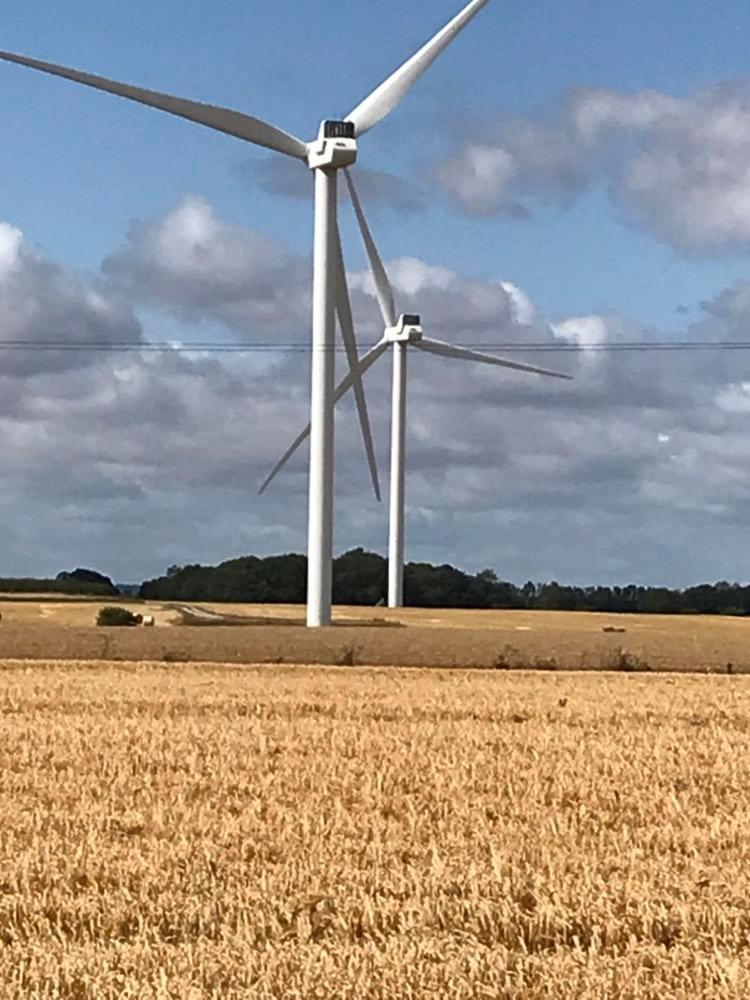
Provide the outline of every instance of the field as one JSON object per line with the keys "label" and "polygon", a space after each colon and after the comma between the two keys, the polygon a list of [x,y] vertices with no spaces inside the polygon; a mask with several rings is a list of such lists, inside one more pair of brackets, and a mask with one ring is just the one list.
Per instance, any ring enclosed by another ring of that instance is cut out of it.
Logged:
{"label": "field", "polygon": [[92,1000],[190,998],[352,998],[491,998],[527,1000],[741,999],[750,995],[750,847],[746,794],[750,783],[750,680],[743,677],[398,670],[58,663],[4,664],[0,670],[0,942],[0,997]]}
{"label": "field", "polygon": [[337,608],[335,628],[312,633],[303,627],[304,609],[297,606],[200,605],[192,610],[164,603],[116,601],[155,618],[154,629],[98,629],[94,624],[100,602],[41,598],[34,600],[0,600],[0,659],[141,660],[171,662],[285,663],[433,667],[529,668],[570,670],[687,671],[722,673],[750,673],[750,619],[719,617],[616,615],[560,612],[405,610]]}

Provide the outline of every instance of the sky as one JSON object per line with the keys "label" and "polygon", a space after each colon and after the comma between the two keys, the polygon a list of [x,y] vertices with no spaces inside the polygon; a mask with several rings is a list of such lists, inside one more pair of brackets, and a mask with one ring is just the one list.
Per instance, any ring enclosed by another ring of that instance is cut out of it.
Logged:
{"label": "sky", "polygon": [[[515,358],[557,365],[576,379],[561,384],[447,359],[411,358],[409,391],[407,558],[496,570],[503,579],[686,585],[705,580],[748,580],[745,523],[750,512],[750,350],[629,353],[591,350],[634,341],[742,342],[750,315],[750,8],[738,2],[537,2],[491,0],[389,118],[361,139],[357,173],[365,208],[402,310],[422,313],[429,335],[462,343],[516,346]],[[257,485],[308,418],[309,354],[282,346],[309,343],[312,221],[309,178],[304,166],[149,109],[13,65],[0,64],[0,341],[129,344],[131,352],[4,349],[0,354],[0,575],[41,575],[88,564],[126,582],[158,575],[169,565],[306,549],[306,454],[300,452],[263,498]],[[196,0],[108,0],[105,18],[94,1],[8,0],[0,17],[3,48],[252,114],[310,140],[324,117],[344,116],[459,9],[460,0],[222,2],[221,12]],[[373,499],[353,411],[345,401],[337,420],[336,548],[386,548],[387,506]],[[380,337],[377,304],[348,206],[342,198],[342,230],[361,349]],[[383,358],[366,383],[383,478],[388,476],[390,366]],[[140,351],[147,342],[272,344],[272,351],[231,354]],[[523,354],[530,343],[582,346],[578,353]]]}

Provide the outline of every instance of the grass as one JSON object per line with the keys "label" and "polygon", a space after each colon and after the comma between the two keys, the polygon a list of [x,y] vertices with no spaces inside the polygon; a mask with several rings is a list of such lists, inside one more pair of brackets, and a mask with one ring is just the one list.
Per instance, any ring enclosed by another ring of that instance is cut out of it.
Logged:
{"label": "grass", "polygon": [[504,1000],[597,1000],[601,998],[739,1000],[750,994],[750,849],[746,792],[750,779],[750,681],[745,678],[337,669],[48,664],[0,669],[0,995],[9,998],[223,998],[500,998]]}

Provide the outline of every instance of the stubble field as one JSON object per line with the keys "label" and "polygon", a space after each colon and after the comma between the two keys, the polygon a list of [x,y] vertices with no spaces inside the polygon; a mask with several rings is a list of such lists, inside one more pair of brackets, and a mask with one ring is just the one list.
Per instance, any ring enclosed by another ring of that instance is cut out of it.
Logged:
{"label": "stubble field", "polygon": [[742,677],[484,673],[480,672],[38,663],[0,669],[0,996],[11,998],[306,998],[508,998],[570,1000],[673,998],[736,1000],[750,995],[750,850],[747,797],[750,780],[750,681]]}
{"label": "stubble field", "polygon": [[156,628],[99,628],[94,624],[101,602],[40,598],[31,601],[0,599],[0,659],[124,660],[134,661],[356,665],[432,667],[476,667],[507,670],[530,668],[550,670],[681,671],[740,674],[750,672],[750,619],[702,616],[657,616],[554,612],[339,608],[335,609],[336,628],[321,630],[304,629],[304,609],[294,605],[201,605],[186,607],[167,603],[111,601],[155,618]]}

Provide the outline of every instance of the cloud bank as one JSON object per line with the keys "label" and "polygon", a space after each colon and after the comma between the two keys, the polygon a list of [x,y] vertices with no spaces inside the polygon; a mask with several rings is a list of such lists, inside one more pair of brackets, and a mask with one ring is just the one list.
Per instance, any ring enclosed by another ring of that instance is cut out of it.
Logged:
{"label": "cloud bank", "polygon": [[[750,356],[743,353],[607,353],[595,348],[654,336],[619,316],[585,315],[546,320],[520,288],[503,280],[481,281],[424,260],[405,258],[388,262],[400,310],[420,312],[430,336],[493,348],[500,343],[518,348],[511,356],[567,371],[577,381],[563,383],[411,352],[408,415],[408,556],[479,568],[490,565],[506,578],[682,584],[706,578],[746,577],[745,519],[750,506]],[[302,452],[262,499],[256,487],[307,418],[309,355],[232,355],[2,350],[0,429],[4,445],[0,474],[0,547],[3,573],[53,573],[68,565],[89,563],[126,580],[153,576],[172,562],[211,561],[243,553],[305,550],[307,457]],[[306,340],[308,333],[309,262],[263,235],[225,223],[209,204],[189,197],[164,215],[137,223],[95,276],[78,275],[29,248],[17,228],[0,223],[0,342],[70,339],[96,344],[140,344],[160,337],[161,317],[202,326],[236,342]],[[337,414],[337,550],[360,544],[385,549],[387,511],[373,500],[351,402]],[[750,320],[749,282],[729,289],[705,305],[688,335],[696,340],[737,338]],[[372,370],[367,386],[383,475],[387,475],[390,365],[386,357]],[[369,274],[351,274],[353,301],[362,349],[382,334]],[[595,134],[615,112],[590,105],[586,128]],[[522,351],[530,343],[556,349],[573,344],[584,348],[575,354]]]}

